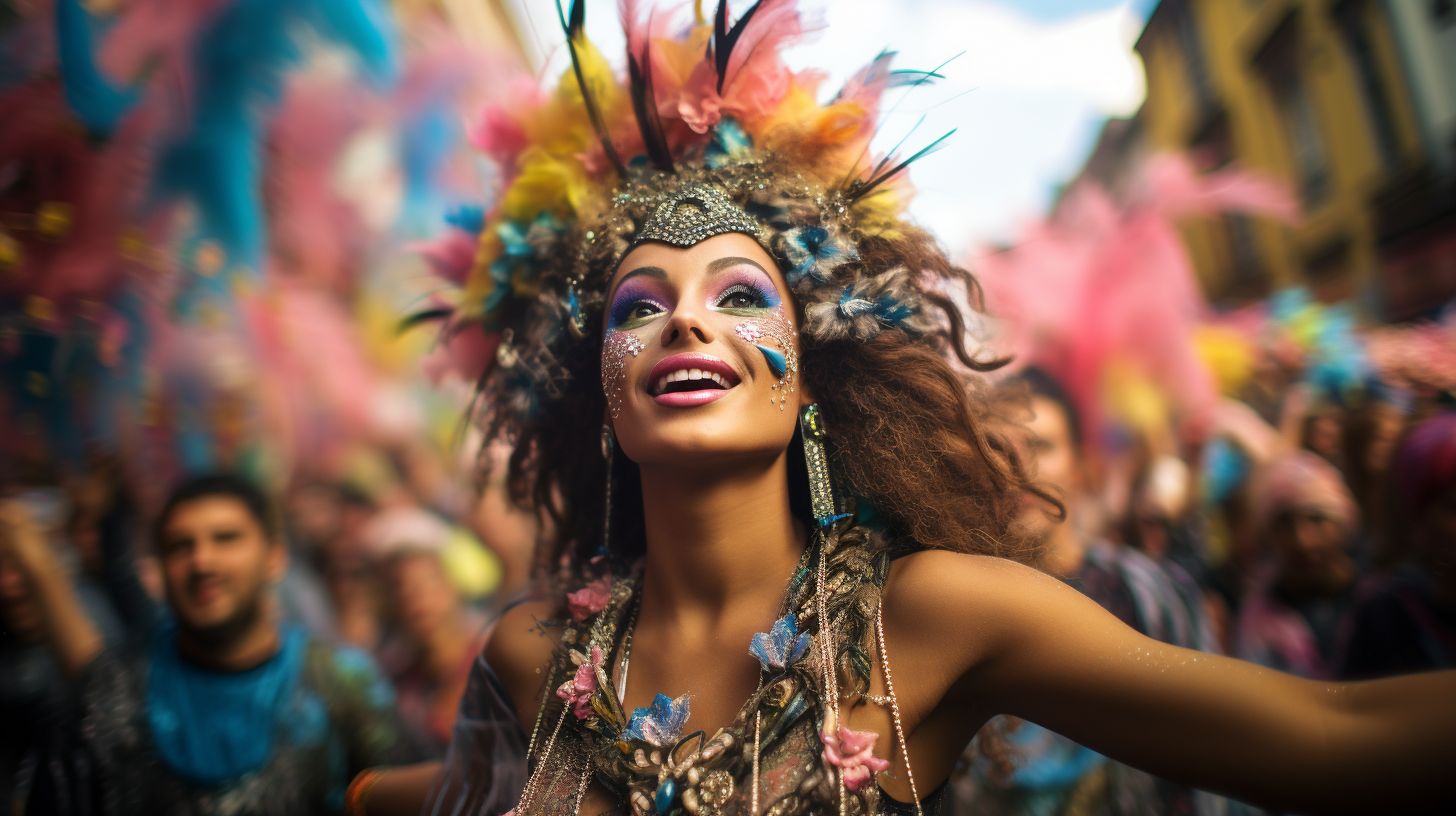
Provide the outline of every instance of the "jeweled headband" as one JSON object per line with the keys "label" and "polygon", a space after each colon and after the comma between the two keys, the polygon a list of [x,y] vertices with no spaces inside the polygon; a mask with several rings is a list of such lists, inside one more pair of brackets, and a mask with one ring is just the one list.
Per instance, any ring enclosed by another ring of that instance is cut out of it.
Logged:
{"label": "jeweled headband", "polygon": [[651,242],[659,242],[682,248],[690,247],[711,237],[731,233],[743,233],[764,243],[762,225],[733,203],[721,190],[703,183],[691,182],[682,185],[669,193],[653,210],[646,222],[639,228],[629,243],[629,249]]}

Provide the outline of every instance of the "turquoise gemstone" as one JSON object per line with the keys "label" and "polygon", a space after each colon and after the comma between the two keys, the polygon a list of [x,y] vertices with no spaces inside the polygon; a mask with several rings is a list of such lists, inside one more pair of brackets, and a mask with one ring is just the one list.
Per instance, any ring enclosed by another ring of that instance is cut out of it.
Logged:
{"label": "turquoise gemstone", "polygon": [[672,806],[676,797],[676,785],[674,779],[668,778],[663,781],[656,790],[654,803],[657,814],[665,814]]}
{"label": "turquoise gemstone", "polygon": [[765,357],[768,364],[774,375],[779,377],[783,377],[787,370],[787,363],[784,355],[778,351],[757,343],[757,347]]}

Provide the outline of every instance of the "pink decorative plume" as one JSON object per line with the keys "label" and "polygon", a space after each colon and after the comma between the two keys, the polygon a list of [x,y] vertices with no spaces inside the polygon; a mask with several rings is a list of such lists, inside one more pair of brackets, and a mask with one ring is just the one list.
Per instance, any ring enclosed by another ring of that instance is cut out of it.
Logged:
{"label": "pink decorative plume", "polygon": [[717,90],[718,76],[714,61],[705,59],[697,64],[682,87],[676,106],[676,113],[696,133],[707,133],[727,113],[745,122],[756,122],[768,116],[790,88],[794,76],[781,59],[780,49],[802,35],[804,28],[794,0],[763,0],[735,46],[726,67],[721,93]]}
{"label": "pink decorative plume", "polygon": [[1195,327],[1207,312],[1191,263],[1176,227],[1178,217],[1242,211],[1289,219],[1295,212],[1289,195],[1264,180],[1231,169],[1200,177],[1182,157],[1159,156],[1146,163],[1134,200],[1121,207],[1096,185],[1086,183],[1069,192],[1053,219],[1029,226],[1013,250],[982,251],[974,262],[993,315],[1004,320],[1003,346],[1021,361],[1042,365],[1058,376],[1078,404],[1090,430],[1100,424],[1102,379],[1114,363],[1126,365],[1160,386],[1192,429],[1204,428],[1215,400],[1214,382],[1197,355],[1192,340]]}

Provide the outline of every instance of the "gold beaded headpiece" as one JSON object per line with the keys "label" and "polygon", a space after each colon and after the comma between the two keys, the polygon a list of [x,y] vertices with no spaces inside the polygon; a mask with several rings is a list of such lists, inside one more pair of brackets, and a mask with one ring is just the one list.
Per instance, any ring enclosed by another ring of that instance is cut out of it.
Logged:
{"label": "gold beaded headpiece", "polygon": [[730,200],[722,190],[699,182],[690,182],[679,187],[656,206],[628,245],[629,249],[651,242],[659,242],[682,248],[690,247],[708,238],[727,233],[743,233],[765,244],[762,225]]}

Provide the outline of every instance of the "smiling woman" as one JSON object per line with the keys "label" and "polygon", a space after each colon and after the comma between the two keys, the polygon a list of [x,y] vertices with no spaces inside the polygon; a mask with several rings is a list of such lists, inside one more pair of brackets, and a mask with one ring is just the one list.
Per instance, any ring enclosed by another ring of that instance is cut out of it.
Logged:
{"label": "smiling woman", "polygon": [[[995,367],[968,346],[963,308],[978,301],[975,281],[899,213],[903,200],[890,185],[906,162],[863,163],[881,92],[935,75],[892,71],[883,53],[828,104],[817,105],[810,80],[783,67],[777,49],[799,26],[792,2],[763,0],[730,26],[726,8],[679,40],[639,26],[628,3],[628,83],[619,87],[582,34],[579,2],[565,20],[574,69],[564,89],[538,107],[493,118],[508,186],[480,236],[469,300],[491,308],[455,316],[499,335],[495,366],[483,374],[479,417],[490,438],[514,442],[508,477],[515,498],[553,521],[535,560],[541,593],[504,615],[476,666],[430,812],[704,814],[937,813],[954,760],[991,715],[1015,713],[1155,774],[1279,807],[1306,810],[1429,805],[1456,794],[1440,759],[1456,748],[1455,680],[1449,673],[1356,686],[1319,684],[1145,639],[1063,584],[1015,562],[1027,554],[1011,526],[1029,496],[1056,503],[1025,475],[982,388],[981,373]],[[370,776],[368,786],[394,795],[401,787]]]}

